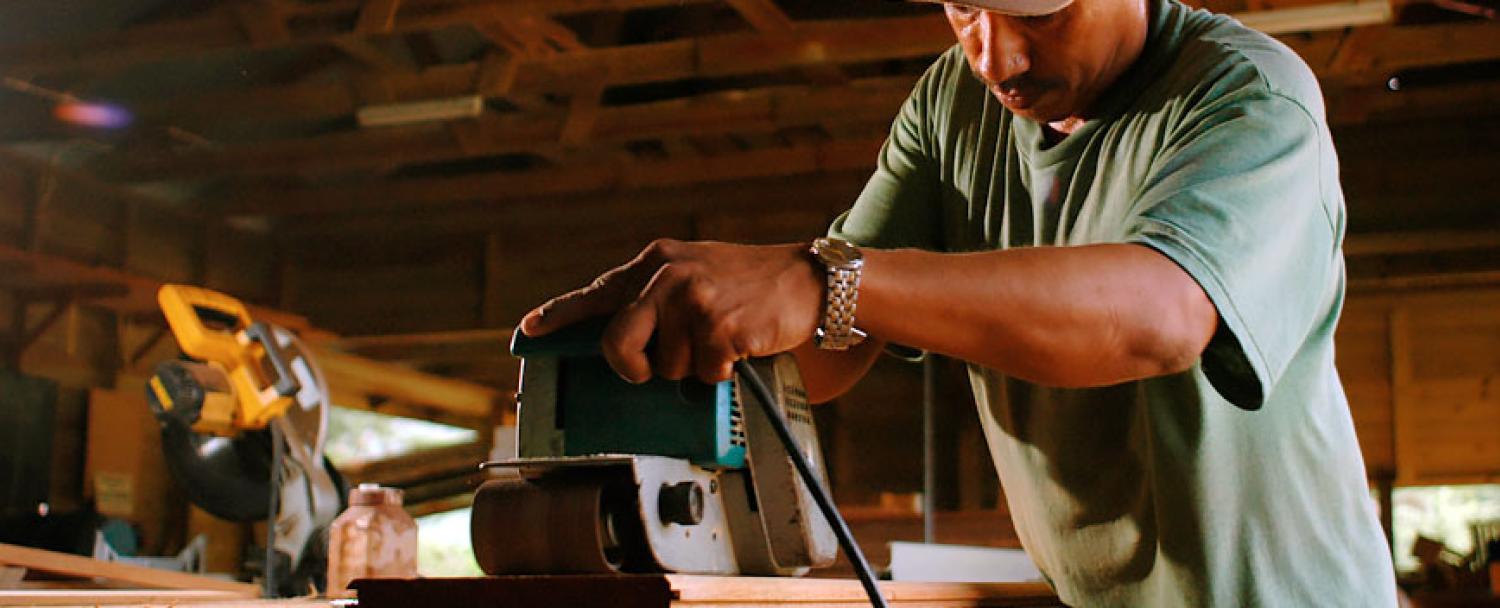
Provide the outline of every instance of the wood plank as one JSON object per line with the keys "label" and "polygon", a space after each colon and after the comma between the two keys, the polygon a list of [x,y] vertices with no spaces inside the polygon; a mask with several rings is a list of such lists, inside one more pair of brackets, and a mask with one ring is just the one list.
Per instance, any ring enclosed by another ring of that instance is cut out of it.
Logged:
{"label": "wood plank", "polygon": [[431,408],[468,418],[489,419],[496,407],[514,402],[514,395],[468,382],[435,376],[400,366],[357,357],[331,349],[314,346],[318,361],[328,378],[330,385],[337,384],[341,390],[389,398],[397,401]]}
{"label": "wood plank", "polygon": [[487,433],[481,432],[481,440],[474,443],[427,449],[382,460],[343,465],[339,472],[350,480],[351,486],[360,483],[376,483],[387,486],[402,487],[418,483],[424,480],[451,476],[456,473],[467,474],[478,472],[480,463],[487,461],[490,449]]}
{"label": "wood plank", "polygon": [[121,563],[105,562],[85,557],[0,543],[0,563],[24,567],[34,570],[87,578],[101,578],[154,588],[223,591],[245,597],[259,597],[259,587],[255,585],[184,573],[148,568]]}
{"label": "wood plank", "polygon": [[328,600],[306,599],[266,600],[260,599],[248,600],[242,595],[230,592],[197,590],[85,590],[30,589],[17,591],[0,591],[0,605],[59,606],[109,606],[114,605],[139,607],[156,606],[179,608],[209,607],[214,608],[297,608],[328,607]]}

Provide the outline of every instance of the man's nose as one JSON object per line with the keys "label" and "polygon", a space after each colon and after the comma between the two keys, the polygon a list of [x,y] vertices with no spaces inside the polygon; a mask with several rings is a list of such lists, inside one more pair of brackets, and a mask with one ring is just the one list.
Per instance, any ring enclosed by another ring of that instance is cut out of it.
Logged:
{"label": "man's nose", "polygon": [[1001,84],[1025,73],[1030,68],[1029,55],[1026,41],[1013,27],[1010,18],[993,12],[983,11],[978,18],[980,45],[977,69],[982,77],[990,83]]}

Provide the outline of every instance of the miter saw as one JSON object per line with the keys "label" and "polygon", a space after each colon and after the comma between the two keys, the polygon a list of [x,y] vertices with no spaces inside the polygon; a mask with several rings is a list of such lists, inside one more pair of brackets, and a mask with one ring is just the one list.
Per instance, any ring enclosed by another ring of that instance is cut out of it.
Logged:
{"label": "miter saw", "polygon": [[[774,431],[767,411],[753,404],[744,372],[721,384],[654,379],[638,386],[624,381],[607,365],[598,348],[605,321],[597,318],[533,340],[517,332],[510,350],[522,359],[517,459],[485,463],[503,475],[480,486],[472,505],[471,534],[476,561],[489,574],[520,574],[673,572],[703,574],[799,575],[832,562],[838,546],[835,532]],[[774,410],[785,419],[821,484],[826,482],[813,419],[794,359],[784,355],[754,362],[757,375],[770,383]]]}
{"label": "miter saw", "polygon": [[342,481],[322,453],[330,406],[328,386],[309,349],[289,330],[252,319],[244,304],[226,294],[183,285],[164,285],[157,294],[159,304],[183,353],[194,360],[162,361],[147,384],[147,399],[162,428],[162,442],[169,468],[193,503],[219,518],[242,522],[266,520],[271,512],[264,569],[267,595],[305,595],[310,585],[323,585],[326,569],[326,528],[344,507]]}

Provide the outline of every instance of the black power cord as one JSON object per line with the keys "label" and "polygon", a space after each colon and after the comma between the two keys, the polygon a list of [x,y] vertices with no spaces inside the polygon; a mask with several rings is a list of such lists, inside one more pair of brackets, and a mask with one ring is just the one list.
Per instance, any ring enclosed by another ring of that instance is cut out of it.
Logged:
{"label": "black power cord", "polygon": [[812,493],[815,502],[825,518],[831,525],[842,549],[851,562],[873,606],[879,608],[887,608],[887,603],[879,589],[869,563],[854,540],[851,530],[836,508],[831,497],[823,486],[799,447],[780,412],[774,406],[775,400],[767,386],[759,375],[745,359],[734,363],[736,372],[745,380],[763,409],[804,482]]}

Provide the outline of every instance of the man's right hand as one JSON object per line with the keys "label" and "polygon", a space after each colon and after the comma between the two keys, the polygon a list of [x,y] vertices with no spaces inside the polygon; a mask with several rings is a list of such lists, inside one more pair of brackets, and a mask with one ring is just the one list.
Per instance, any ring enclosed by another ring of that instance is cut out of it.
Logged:
{"label": "man's right hand", "polygon": [[[644,382],[654,375],[676,380],[693,374],[708,383],[729,379],[735,360],[786,352],[808,341],[819,323],[824,295],[824,277],[801,244],[750,246],[711,242],[685,242],[663,239],[652,243],[630,262],[604,273],[587,286],[557,297],[526,314],[519,326],[527,336],[539,336],[590,317],[612,315],[600,346],[612,367],[629,382]],[[654,335],[653,353],[645,352]]]}

